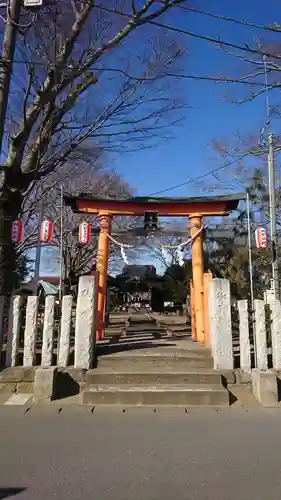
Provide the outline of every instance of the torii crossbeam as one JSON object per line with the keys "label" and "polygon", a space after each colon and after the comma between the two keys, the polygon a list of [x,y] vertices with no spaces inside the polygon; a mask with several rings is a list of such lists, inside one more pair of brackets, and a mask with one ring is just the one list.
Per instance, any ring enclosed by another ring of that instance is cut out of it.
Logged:
{"label": "torii crossbeam", "polygon": [[97,215],[100,217],[100,227],[97,263],[98,279],[97,318],[97,340],[102,339],[104,335],[105,319],[105,310],[109,253],[109,236],[111,229],[111,221],[113,216],[140,216],[148,212],[156,212],[161,216],[167,217],[186,216],[190,221],[190,237],[197,235],[192,244],[192,273],[195,321],[196,338],[199,343],[208,343],[208,319],[206,313],[206,296],[204,300],[204,275],[203,252],[203,232],[198,232],[203,223],[203,217],[210,216],[224,216],[237,209],[240,200],[245,199],[245,194],[239,194],[227,196],[180,198],[131,197],[123,200],[116,200],[93,197],[83,193],[77,196],[64,195],[64,201],[74,212]]}

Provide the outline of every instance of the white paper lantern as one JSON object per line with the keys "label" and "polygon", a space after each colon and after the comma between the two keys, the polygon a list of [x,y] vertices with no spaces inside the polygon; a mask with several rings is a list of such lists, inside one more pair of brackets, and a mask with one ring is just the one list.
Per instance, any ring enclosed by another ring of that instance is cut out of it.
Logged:
{"label": "white paper lantern", "polygon": [[255,235],[256,245],[258,249],[267,249],[269,244],[269,239],[267,230],[264,228],[258,228],[257,230],[256,228]]}
{"label": "white paper lantern", "polygon": [[90,224],[86,222],[82,222],[79,226],[79,243],[81,244],[85,244],[89,243],[91,235],[91,226]]}
{"label": "white paper lantern", "polygon": [[42,242],[47,243],[51,241],[53,236],[53,222],[50,220],[45,220],[41,223],[40,234],[40,242]]}

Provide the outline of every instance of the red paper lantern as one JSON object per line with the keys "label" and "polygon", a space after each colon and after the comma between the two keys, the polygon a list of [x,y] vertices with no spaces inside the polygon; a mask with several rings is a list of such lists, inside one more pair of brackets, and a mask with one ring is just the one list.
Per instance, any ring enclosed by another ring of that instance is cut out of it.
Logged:
{"label": "red paper lantern", "polygon": [[268,233],[266,229],[264,228],[257,228],[255,232],[256,245],[258,249],[266,249],[268,248],[269,240]]}
{"label": "red paper lantern", "polygon": [[90,224],[86,222],[82,222],[79,226],[79,243],[84,244],[85,244],[89,243],[91,235],[91,226]]}
{"label": "red paper lantern", "polygon": [[53,222],[50,220],[45,220],[41,223],[40,234],[40,242],[42,242],[47,243],[51,241],[53,236]]}
{"label": "red paper lantern", "polygon": [[17,220],[12,222],[11,227],[11,241],[15,244],[21,243],[23,240],[23,221],[20,219]]}

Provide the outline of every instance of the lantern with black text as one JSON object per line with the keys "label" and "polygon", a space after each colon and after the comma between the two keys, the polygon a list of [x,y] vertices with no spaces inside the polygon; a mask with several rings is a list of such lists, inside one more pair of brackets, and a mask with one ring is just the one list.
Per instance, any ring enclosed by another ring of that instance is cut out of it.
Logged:
{"label": "lantern with black text", "polygon": [[91,226],[90,224],[86,222],[82,222],[79,226],[79,243],[81,244],[85,244],[89,243],[91,235]]}
{"label": "lantern with black text", "polygon": [[47,243],[51,241],[52,240],[53,232],[53,222],[49,220],[45,220],[41,223],[40,234],[40,242]]}
{"label": "lantern with black text", "polygon": [[256,245],[258,249],[267,249],[269,241],[268,234],[267,230],[264,228],[257,228],[255,232]]}
{"label": "lantern with black text", "polygon": [[21,219],[19,219],[17,220],[12,222],[11,227],[11,239],[12,243],[17,244],[22,242],[23,240],[23,223]]}

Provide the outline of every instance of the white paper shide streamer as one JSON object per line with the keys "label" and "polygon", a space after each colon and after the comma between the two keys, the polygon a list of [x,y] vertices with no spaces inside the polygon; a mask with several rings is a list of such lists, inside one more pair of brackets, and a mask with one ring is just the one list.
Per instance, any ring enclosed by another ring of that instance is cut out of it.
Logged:
{"label": "white paper shide streamer", "polygon": [[162,245],[161,249],[162,257],[164,261],[164,262],[167,266],[168,260],[168,254],[165,248]]}
{"label": "white paper shide streamer", "polygon": [[116,245],[120,247],[121,256],[123,260],[126,265],[129,265],[129,261],[127,257],[124,249],[127,248],[133,248],[132,245],[121,243],[114,239],[111,235],[107,234],[107,237]]}
{"label": "white paper shide streamer", "polygon": [[184,253],[181,247],[179,246],[176,250],[177,259],[180,266],[183,267],[184,265]]}
{"label": "white paper shide streamer", "polygon": [[121,255],[123,260],[126,265],[129,265],[129,262],[124,249],[123,245],[122,244],[120,248],[121,252]]}

